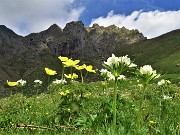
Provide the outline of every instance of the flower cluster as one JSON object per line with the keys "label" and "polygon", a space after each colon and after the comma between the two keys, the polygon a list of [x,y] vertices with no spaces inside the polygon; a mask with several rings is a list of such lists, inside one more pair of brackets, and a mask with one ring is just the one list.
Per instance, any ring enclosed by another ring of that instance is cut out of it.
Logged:
{"label": "flower cluster", "polygon": [[51,83],[56,84],[64,84],[68,82],[64,79],[62,80],[63,79],[59,80],[57,79]]}
{"label": "flower cluster", "polygon": [[42,81],[40,80],[36,80],[33,82],[39,85],[43,84],[42,83]]}
{"label": "flower cluster", "polygon": [[163,85],[167,85],[171,83],[169,80],[165,80],[164,79],[160,80],[157,84],[160,86]]}
{"label": "flower cluster", "polygon": [[[69,57],[64,57],[60,56],[58,57],[62,63],[63,67],[62,72],[62,78],[63,80],[63,76],[64,76],[69,79],[73,80],[78,78],[78,75],[77,74],[72,72],[72,70],[74,70],[71,68],[76,68],[75,69],[80,71],[80,73],[82,81],[83,83],[83,76],[82,71],[84,68],[87,72],[91,72],[95,73],[97,71],[93,70],[93,66],[91,65],[87,66],[84,64],[80,66],[81,65],[77,65],[80,63],[80,60],[74,60],[67,58]],[[70,67],[71,69],[71,71],[70,69],[71,73],[69,74],[64,74],[64,67]]]}
{"label": "flower cluster", "polygon": [[[101,69],[100,72],[100,74],[104,79],[105,80],[111,81],[109,80],[115,80],[115,76],[109,71],[106,69]],[[126,79],[124,75],[119,75],[117,78],[117,80],[125,80]]]}
{"label": "flower cluster", "polygon": [[24,80],[21,79],[15,82],[12,82],[7,80],[7,85],[11,87],[12,87],[16,86],[21,87],[25,86],[27,82]]}
{"label": "flower cluster", "polygon": [[17,81],[17,86],[21,87],[25,86],[27,82],[24,80],[21,79]]}
{"label": "flower cluster", "polygon": [[155,69],[154,71],[150,65],[143,65],[145,66],[139,68],[141,69],[137,71],[139,72],[135,73],[146,83],[144,84],[148,84],[148,83],[156,78],[160,77],[160,74],[157,74]]}
{"label": "flower cluster", "polygon": [[62,96],[65,96],[71,92],[68,90],[64,91],[63,93],[63,91],[58,93]]}
{"label": "flower cluster", "polygon": [[113,53],[111,58],[110,56],[107,60],[107,61],[104,62],[104,67],[110,71],[115,77],[116,78],[118,78],[120,74],[126,70],[127,70],[127,68],[135,67],[138,65],[133,64],[130,59],[126,54],[126,56],[118,57],[116,57]]}

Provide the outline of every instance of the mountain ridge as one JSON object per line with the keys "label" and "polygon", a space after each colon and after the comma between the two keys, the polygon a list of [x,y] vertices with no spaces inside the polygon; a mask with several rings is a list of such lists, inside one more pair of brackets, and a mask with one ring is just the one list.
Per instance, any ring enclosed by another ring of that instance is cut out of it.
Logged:
{"label": "mountain ridge", "polygon": [[[85,27],[81,20],[76,22],[72,21],[74,22],[67,23],[65,27],[62,29],[56,24],[51,25],[47,30],[42,31],[38,33],[32,33],[24,37],[18,35],[11,30],[9,35],[5,32],[3,33],[5,26],[0,26],[0,49],[0,79],[4,82],[7,80],[16,80],[21,78],[26,77],[34,73],[35,69],[39,70],[38,68],[43,69],[46,65],[53,68],[58,69],[59,64],[55,64],[58,63],[57,56],[61,55],[63,56],[67,56],[74,59],[80,59],[88,64],[95,65],[98,69],[101,65],[102,61],[109,57],[113,53],[117,52],[117,55],[128,54],[135,58],[131,52],[132,51],[125,51],[134,46],[140,44],[147,44],[150,40],[145,37],[137,30],[129,30],[124,27],[120,28],[114,25],[106,27],[100,26],[97,24],[95,24],[91,27]],[[134,49],[138,54],[141,49],[138,50]],[[161,36],[152,40],[158,40]],[[39,77],[37,75],[33,77]],[[179,44],[179,38],[178,41]]]}

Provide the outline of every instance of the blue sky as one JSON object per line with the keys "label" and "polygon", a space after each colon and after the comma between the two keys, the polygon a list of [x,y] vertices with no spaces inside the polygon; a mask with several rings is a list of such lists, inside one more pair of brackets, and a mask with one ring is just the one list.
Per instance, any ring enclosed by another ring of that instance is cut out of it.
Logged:
{"label": "blue sky", "polygon": [[119,27],[123,27],[124,26],[129,29],[137,29],[144,34],[147,38],[153,38],[168,32],[176,29],[180,29],[180,0],[37,0],[0,0],[0,25],[5,25],[17,33],[17,34],[25,36],[26,35],[33,32],[39,32],[46,29],[54,23],[58,24],[61,28],[65,27],[66,23],[73,21],[82,20],[85,26],[92,26],[94,22],[102,26],[108,26],[113,24]]}
{"label": "blue sky", "polygon": [[115,14],[123,14],[128,15],[132,13],[133,11],[137,11],[141,10],[146,11],[152,11],[156,10],[165,11],[172,10],[170,11],[176,10],[180,10],[180,0],[81,0],[77,0],[78,5],[80,3],[84,6],[86,7],[84,11],[81,15],[80,18],[84,23],[85,25],[89,25],[90,21],[91,23],[92,18],[97,18],[101,16],[106,16],[109,11],[113,10]]}

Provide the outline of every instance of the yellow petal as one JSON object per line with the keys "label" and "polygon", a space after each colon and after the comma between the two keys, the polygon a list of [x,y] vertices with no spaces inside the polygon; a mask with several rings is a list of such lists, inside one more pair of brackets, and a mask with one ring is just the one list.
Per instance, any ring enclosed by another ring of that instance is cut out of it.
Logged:
{"label": "yellow petal", "polygon": [[50,75],[54,75],[58,73],[57,72],[48,68],[45,68],[46,74]]}
{"label": "yellow petal", "polygon": [[93,68],[92,65],[90,65],[86,67],[86,69],[88,72],[92,72],[96,73],[96,71],[91,68]]}
{"label": "yellow petal", "polygon": [[58,57],[61,61],[65,62],[63,61],[68,61],[68,57],[64,57],[60,56]]}
{"label": "yellow petal", "polygon": [[12,87],[17,85],[17,82],[11,82],[7,80],[8,87],[9,86],[11,86]]}

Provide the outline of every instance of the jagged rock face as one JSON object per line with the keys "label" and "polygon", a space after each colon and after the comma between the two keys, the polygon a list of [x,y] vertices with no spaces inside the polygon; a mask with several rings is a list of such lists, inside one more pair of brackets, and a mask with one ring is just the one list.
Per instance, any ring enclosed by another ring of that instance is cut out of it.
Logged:
{"label": "jagged rock face", "polygon": [[25,37],[20,36],[16,34],[11,30],[4,26],[0,25],[0,63],[1,61],[0,68],[0,80],[7,80],[5,79],[15,80],[21,77],[26,73],[31,71],[31,69],[38,67],[43,67],[46,65],[51,63],[50,59],[56,58],[60,55],[74,58],[77,58],[96,65],[100,65],[102,60],[107,57],[117,49],[124,45],[135,43],[147,39],[143,35],[136,30],[129,30],[125,28],[119,28],[113,25],[107,27],[103,27],[95,24],[91,27],[84,27],[84,24],[80,21],[76,21],[78,22],[73,22],[67,23],[63,30],[58,26],[55,23],[46,30],[39,33],[32,33]]}

